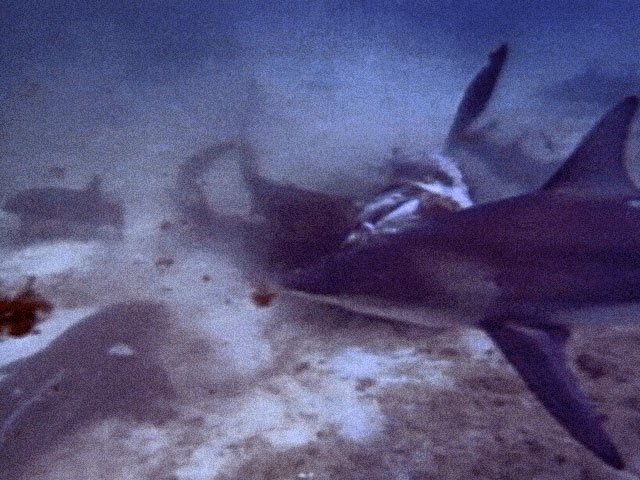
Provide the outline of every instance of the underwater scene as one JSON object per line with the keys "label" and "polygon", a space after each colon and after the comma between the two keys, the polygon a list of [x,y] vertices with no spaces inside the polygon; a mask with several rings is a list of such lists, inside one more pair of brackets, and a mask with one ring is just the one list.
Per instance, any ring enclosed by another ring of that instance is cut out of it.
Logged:
{"label": "underwater scene", "polygon": [[0,480],[108,479],[233,480],[640,479],[640,23],[639,1],[580,1],[257,0],[107,1],[5,0],[0,7],[0,398]]}

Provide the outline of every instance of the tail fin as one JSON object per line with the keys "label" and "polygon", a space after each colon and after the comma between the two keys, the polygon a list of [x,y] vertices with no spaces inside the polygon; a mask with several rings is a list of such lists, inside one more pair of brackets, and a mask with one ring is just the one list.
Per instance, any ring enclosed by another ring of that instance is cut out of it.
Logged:
{"label": "tail fin", "polygon": [[102,183],[101,177],[98,175],[94,175],[91,180],[85,188],[85,191],[89,192],[98,193],[101,191],[101,187]]}
{"label": "tail fin", "polygon": [[265,179],[258,173],[258,163],[256,155],[253,149],[245,142],[241,142],[238,147],[239,153],[239,162],[242,178],[248,187],[253,193],[265,183]]}
{"label": "tail fin", "polygon": [[452,125],[450,129],[446,143],[446,149],[454,147],[458,140],[467,130],[470,126],[481,114],[485,109],[491,97],[496,85],[508,53],[508,45],[505,43],[489,55],[489,64],[484,67],[474,78],[467,88],[462,100],[459,105]]}

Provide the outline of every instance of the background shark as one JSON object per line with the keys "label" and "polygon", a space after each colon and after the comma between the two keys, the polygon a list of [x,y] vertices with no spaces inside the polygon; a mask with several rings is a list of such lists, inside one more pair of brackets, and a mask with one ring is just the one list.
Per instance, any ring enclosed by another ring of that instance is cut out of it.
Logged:
{"label": "background shark", "polygon": [[96,235],[96,229],[106,226],[111,227],[121,232],[124,222],[124,211],[123,206],[107,198],[101,189],[101,179],[95,176],[84,189],[76,189],[53,187],[31,188],[20,191],[8,199],[3,206],[3,210],[18,216],[20,221],[19,236],[24,240],[31,238],[72,238],[76,236],[92,237]]}
{"label": "background shark", "polygon": [[628,176],[625,161],[625,146],[638,104],[638,97],[628,97],[614,108],[592,129],[565,163],[540,190],[518,197],[481,205],[427,220],[419,227],[412,227],[328,258],[316,266],[293,273],[281,282],[285,288],[368,314],[422,324],[451,322],[477,326],[488,333],[551,414],[579,441],[614,468],[625,468],[622,459],[602,428],[600,419],[577,384],[565,362],[563,350],[572,323],[578,323],[591,307],[614,307],[640,301],[640,193]]}

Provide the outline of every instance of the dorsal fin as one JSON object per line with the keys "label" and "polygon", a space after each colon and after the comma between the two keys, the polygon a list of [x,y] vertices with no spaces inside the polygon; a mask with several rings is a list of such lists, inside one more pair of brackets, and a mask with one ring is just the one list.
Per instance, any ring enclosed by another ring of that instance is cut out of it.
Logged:
{"label": "dorsal fin", "polygon": [[85,189],[86,192],[100,193],[102,181],[99,175],[94,175],[89,183]]}
{"label": "dorsal fin", "polygon": [[505,43],[489,55],[489,62],[474,78],[467,88],[459,105],[446,142],[446,147],[453,147],[459,139],[468,129],[471,125],[481,114],[485,109],[491,97],[496,85],[508,53],[508,45]]}
{"label": "dorsal fin", "polygon": [[601,196],[637,195],[639,191],[629,174],[626,164],[625,149],[631,126],[639,101],[637,96],[629,96],[614,107],[593,127],[561,167],[542,188],[546,190],[562,190],[573,191]]}

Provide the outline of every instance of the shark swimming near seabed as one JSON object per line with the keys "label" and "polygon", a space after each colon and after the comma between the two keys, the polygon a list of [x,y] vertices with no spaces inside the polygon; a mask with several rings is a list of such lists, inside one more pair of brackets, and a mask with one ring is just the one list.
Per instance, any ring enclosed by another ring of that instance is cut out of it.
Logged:
{"label": "shark swimming near seabed", "polygon": [[[472,204],[463,176],[455,162],[455,152],[468,149],[471,138],[478,138],[476,123],[485,110],[495,89],[507,56],[508,46],[503,44],[489,56],[489,62],[472,80],[463,96],[448,134],[448,139],[442,155],[408,155],[399,148],[393,148],[391,157],[380,171],[382,178],[364,191],[354,192],[353,182],[347,182],[339,192],[328,192],[274,180],[260,171],[259,156],[243,134],[239,140],[228,140],[211,145],[189,158],[179,167],[175,191],[179,210],[192,227],[191,231],[201,239],[235,251],[238,238],[246,247],[240,256],[245,264],[247,257],[256,258],[257,262],[281,268],[293,268],[308,264],[349,244],[366,241],[371,236],[390,231],[426,216],[438,215],[443,211],[467,207]],[[249,218],[222,212],[211,205],[200,181],[207,171],[229,154],[237,156],[243,182],[250,196],[253,215]],[[249,123],[257,108],[252,94],[244,123]],[[253,81],[251,89],[258,89]]]}
{"label": "shark swimming near seabed", "polygon": [[564,351],[573,325],[583,325],[595,318],[603,322],[627,317],[629,307],[640,302],[640,192],[627,173],[625,149],[639,101],[637,96],[628,96],[603,116],[545,185],[530,193],[431,217],[390,234],[376,236],[368,242],[334,253],[317,263],[279,277],[276,288],[285,294],[337,305],[350,310],[384,318],[426,325],[463,325],[482,329],[495,343],[551,415],[578,441],[610,466],[623,470],[624,461],[602,426],[602,420],[567,366]]}
{"label": "shark swimming near seabed", "polygon": [[[508,44],[502,44],[499,48],[490,53],[488,62],[475,76],[467,87],[459,104],[444,145],[443,155],[455,159],[463,175],[471,196],[475,202],[492,201],[520,194],[543,185],[553,169],[561,163],[561,159],[553,158],[544,162],[527,152],[519,139],[509,141],[499,140],[493,131],[500,121],[494,121],[487,125],[480,125],[480,121],[492,98],[497,87],[509,54]],[[522,132],[525,137],[529,132]]]}
{"label": "shark swimming near seabed", "polygon": [[28,240],[32,238],[67,238],[76,236],[80,233],[85,236],[94,237],[98,229],[105,227],[114,228],[120,236],[124,223],[124,211],[123,206],[108,198],[102,190],[100,177],[94,176],[84,189],[77,189],[54,187],[30,188],[18,192],[7,200],[2,207],[4,211],[18,216],[20,223],[19,230],[20,236]]}

